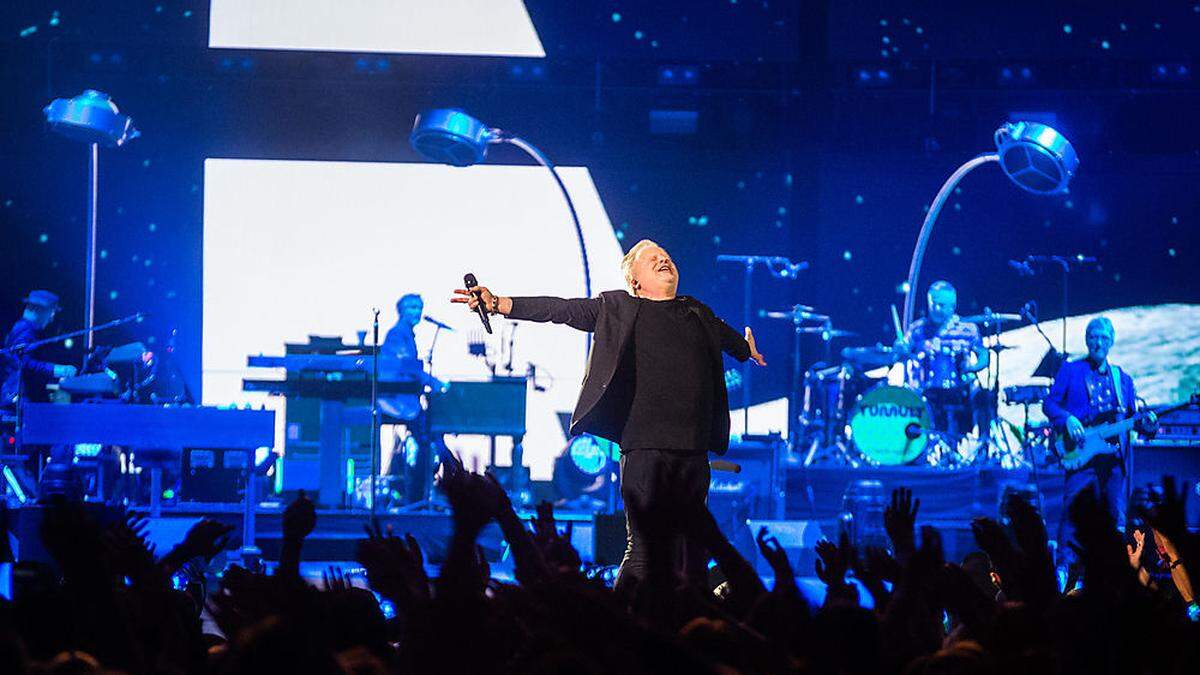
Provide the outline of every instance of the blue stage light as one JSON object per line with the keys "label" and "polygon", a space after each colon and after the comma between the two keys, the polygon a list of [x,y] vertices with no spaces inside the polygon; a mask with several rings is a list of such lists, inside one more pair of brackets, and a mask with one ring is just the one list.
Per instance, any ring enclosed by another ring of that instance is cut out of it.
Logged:
{"label": "blue stage light", "polygon": [[[568,207],[579,243],[583,273],[585,297],[591,297],[590,268],[582,229],[575,206],[555,166],[545,154],[523,138],[496,128],[491,128],[459,109],[431,109],[416,115],[409,140],[413,149],[426,158],[436,162],[461,167],[465,167],[484,162],[489,144],[506,143],[515,146],[528,154],[551,173]],[[589,334],[585,352],[590,353],[591,342]]]}
{"label": "blue stage light", "polygon": [[903,290],[905,297],[902,329],[907,330],[912,321],[914,305],[913,301],[925,250],[938,215],[960,180],[972,170],[987,163],[997,162],[1008,177],[1022,189],[1035,194],[1052,195],[1064,193],[1079,164],[1078,156],[1069,141],[1055,129],[1045,124],[1027,121],[1003,124],[993,135],[998,152],[981,154],[963,163],[945,182],[928,209],[910,263],[908,279]]}
{"label": "blue stage light", "polygon": [[665,85],[686,86],[695,85],[699,79],[699,71],[697,67],[693,66],[683,66],[676,64],[677,65],[660,66],[657,71],[657,80],[660,85]]}
{"label": "blue stage light", "polygon": [[107,94],[90,89],[71,99],[55,99],[43,109],[49,128],[62,135],[91,145],[89,157],[89,187],[87,217],[88,226],[85,283],[85,327],[88,331],[84,346],[90,351],[93,345],[92,327],[94,323],[98,181],[99,171],[99,147],[119,147],[140,135],[129,116],[122,114]]}
{"label": "blue stage light", "polygon": [[1038,123],[1022,121],[1003,125],[995,134],[994,139],[997,146],[1001,167],[1009,178],[1021,188],[1033,193],[1046,195],[1064,193],[1079,164],[1078,156],[1069,141],[1052,127]]}
{"label": "blue stage light", "polygon": [[489,144],[499,142],[497,134],[481,122],[459,109],[436,109],[423,112],[416,117],[410,137],[410,145],[420,154],[436,162],[462,167],[480,163],[485,160]]}
{"label": "blue stage light", "polygon": [[576,437],[569,443],[567,452],[575,468],[589,476],[598,476],[603,472],[613,452],[614,443],[585,434]]}

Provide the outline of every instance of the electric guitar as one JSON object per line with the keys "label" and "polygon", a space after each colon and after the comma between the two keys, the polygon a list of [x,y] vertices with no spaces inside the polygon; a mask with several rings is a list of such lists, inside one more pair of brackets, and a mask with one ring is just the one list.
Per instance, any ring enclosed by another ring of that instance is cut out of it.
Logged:
{"label": "electric guitar", "polygon": [[[1117,421],[1086,427],[1083,436],[1077,441],[1066,433],[1060,433],[1055,440],[1054,449],[1057,453],[1064,468],[1072,471],[1081,468],[1096,456],[1116,453],[1120,445],[1119,439],[1134,429],[1137,424],[1148,417],[1151,411],[1147,410]],[[1160,416],[1200,402],[1200,394],[1194,394],[1186,401],[1154,412]]]}

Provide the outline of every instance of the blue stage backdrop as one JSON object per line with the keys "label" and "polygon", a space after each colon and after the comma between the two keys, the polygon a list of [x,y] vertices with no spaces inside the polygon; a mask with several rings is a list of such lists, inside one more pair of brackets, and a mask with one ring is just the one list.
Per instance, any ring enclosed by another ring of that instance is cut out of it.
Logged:
{"label": "blue stage backdrop", "polygon": [[[1049,122],[1070,138],[1082,161],[1068,194],[1043,198],[1019,191],[993,166],[974,172],[951,197],[932,237],[920,286],[941,277],[957,284],[963,312],[1012,311],[1033,299],[1048,320],[1060,317],[1060,278],[1050,269],[1019,277],[1007,263],[1030,254],[1085,254],[1098,260],[1070,276],[1070,314],[1083,315],[1120,307],[1178,305],[1138,325],[1147,331],[1195,320],[1200,294],[1196,229],[1200,99],[1192,71],[1199,16],[1187,2],[1135,20],[1107,7],[1069,10],[1026,1],[1004,15],[966,8],[950,17],[934,2],[618,3],[495,2],[512,39],[500,44],[470,45],[447,19],[445,49],[426,33],[411,45],[372,44],[370,32],[336,45],[284,41],[306,35],[306,26],[264,26],[263,49],[210,47],[257,44],[210,11],[237,11],[235,2],[10,3],[0,10],[0,71],[7,86],[0,108],[0,266],[0,316],[14,320],[25,291],[52,288],[63,297],[62,329],[82,324],[86,150],[45,130],[41,109],[48,101],[93,88],[108,92],[144,133],[124,148],[101,151],[98,320],[147,310],[149,320],[102,341],[142,340],[155,349],[175,348],[192,389],[200,391],[205,317],[229,308],[203,306],[207,205],[206,162],[215,159],[409,164],[422,161],[406,144],[412,118],[425,108],[455,106],[530,139],[561,165],[585,170],[618,247],[648,236],[666,245],[681,265],[684,292],[703,298],[734,325],[742,322],[742,269],[715,261],[718,254],[773,254],[811,263],[798,279],[773,279],[759,268],[752,279],[751,323],[773,367],[753,374],[754,403],[785,397],[790,384],[791,325],[757,313],[811,304],[858,337],[835,341],[831,348],[892,341],[889,305],[903,302],[902,285],[925,208],[946,176],[964,160],[990,149],[995,128],[1015,118]],[[395,239],[394,267],[434,263],[449,274],[527,264],[442,241],[436,255],[406,249]],[[562,215],[539,215],[522,234],[486,221],[461,224],[483,242],[571,228]],[[241,221],[257,247],[286,251],[292,237],[265,202],[262,220]],[[1197,355],[1159,344],[1154,367],[1178,372],[1180,389],[1197,379]],[[275,301],[251,258],[220,273],[243,276],[266,313]],[[366,286],[343,300],[365,307],[398,290]],[[530,165],[513,149],[496,149],[489,165]],[[341,256],[376,246],[368,234],[346,227],[357,240]],[[804,338],[805,366],[823,356],[821,342]],[[333,198],[319,221],[336,223],[339,205]],[[436,316],[452,313],[431,296],[426,307]],[[76,345],[60,347],[66,359],[81,357]],[[247,307],[239,320],[252,324],[258,315]]]}

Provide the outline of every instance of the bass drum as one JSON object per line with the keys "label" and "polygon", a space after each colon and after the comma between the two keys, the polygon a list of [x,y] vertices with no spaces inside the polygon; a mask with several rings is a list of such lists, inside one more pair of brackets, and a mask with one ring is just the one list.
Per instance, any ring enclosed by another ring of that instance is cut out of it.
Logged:
{"label": "bass drum", "polygon": [[930,409],[920,394],[911,388],[888,385],[880,385],[860,397],[851,414],[849,425],[849,435],[851,442],[865,460],[872,464],[890,466],[907,464],[920,457],[926,447],[931,421]]}

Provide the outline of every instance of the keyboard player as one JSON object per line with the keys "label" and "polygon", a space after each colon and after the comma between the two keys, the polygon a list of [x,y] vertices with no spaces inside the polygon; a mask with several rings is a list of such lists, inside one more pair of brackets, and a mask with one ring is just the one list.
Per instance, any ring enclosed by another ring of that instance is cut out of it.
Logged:
{"label": "keyboard player", "polygon": [[[38,348],[21,353],[4,353],[0,358],[0,369],[3,373],[0,407],[12,407],[21,392],[28,401],[44,402],[49,400],[45,385],[76,374],[76,366],[53,363],[45,360],[44,349]],[[22,316],[11,328],[4,339],[3,348],[8,350],[42,339],[45,330],[54,319],[59,309],[59,298],[55,293],[45,290],[33,290],[25,297]]]}
{"label": "keyboard player", "polygon": [[[431,446],[421,394],[390,394],[379,399],[379,407],[387,422],[403,424],[407,433],[397,437],[388,471],[392,475],[404,476],[405,500],[410,503],[424,499],[428,480],[432,478]],[[428,374],[417,350],[415,330],[423,319],[424,303],[420,295],[408,292],[396,302],[397,322],[388,332],[380,348],[380,381],[389,381],[417,377],[427,387],[438,389],[444,385]]]}

